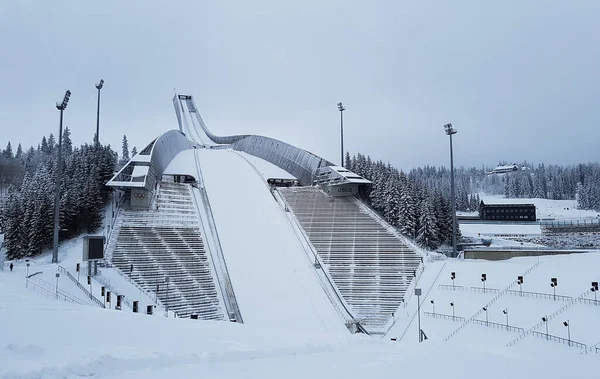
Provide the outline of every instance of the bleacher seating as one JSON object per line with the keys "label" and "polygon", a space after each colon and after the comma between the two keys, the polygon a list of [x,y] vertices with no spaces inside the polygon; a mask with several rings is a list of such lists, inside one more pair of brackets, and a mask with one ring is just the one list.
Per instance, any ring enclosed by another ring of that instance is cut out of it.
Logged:
{"label": "bleacher seating", "polygon": [[199,221],[189,187],[185,184],[161,182],[155,203],[156,207],[151,210],[140,210],[128,209],[120,212],[120,225],[112,258],[113,264],[149,292],[156,295],[164,305],[181,317],[187,317],[196,313],[200,319],[224,319],[224,311],[216,285],[214,277],[199,229]]}
{"label": "bleacher seating", "polygon": [[383,224],[364,210],[358,200],[352,197],[331,197],[315,187],[294,187],[279,189],[318,253],[320,258],[354,315],[370,333],[382,333],[385,326],[400,305],[421,261],[420,256],[399,237],[388,230],[388,226]]}

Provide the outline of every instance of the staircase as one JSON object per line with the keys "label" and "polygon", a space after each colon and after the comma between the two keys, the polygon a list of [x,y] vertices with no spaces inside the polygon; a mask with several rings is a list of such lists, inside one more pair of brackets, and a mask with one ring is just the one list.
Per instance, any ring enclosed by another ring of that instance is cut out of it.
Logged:
{"label": "staircase", "polygon": [[298,220],[345,301],[349,305],[354,316],[371,334],[383,334],[389,321],[400,305],[421,262],[420,256],[400,237],[389,230],[389,225],[385,225],[367,211],[352,197],[331,197],[315,187],[279,188],[292,212]]}
{"label": "staircase", "polygon": [[118,222],[120,227],[115,230],[116,237],[113,242],[112,263],[149,293],[154,295],[166,307],[181,317],[189,317],[194,314],[205,320],[226,320],[222,295],[216,286],[214,268],[204,245],[204,241],[199,230],[199,219],[188,184],[161,182],[154,202],[155,209],[149,210],[121,209]]}

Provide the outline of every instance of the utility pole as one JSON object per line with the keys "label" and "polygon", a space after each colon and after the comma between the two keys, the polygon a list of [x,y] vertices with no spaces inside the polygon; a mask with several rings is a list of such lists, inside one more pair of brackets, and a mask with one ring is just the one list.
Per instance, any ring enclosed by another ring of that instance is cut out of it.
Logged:
{"label": "utility pole", "polygon": [[60,119],[58,141],[57,166],[55,180],[55,196],[54,219],[53,249],[52,263],[58,263],[58,253],[59,231],[60,198],[62,155],[62,141],[63,119],[63,113],[66,109],[71,94],[71,90],[67,90],[64,96],[62,103],[57,103],[56,107],[60,112]]}
{"label": "utility pole", "polygon": [[95,145],[99,145],[100,144],[99,137],[99,123],[100,103],[100,93],[102,88],[103,88],[104,81],[102,78],[99,83],[95,85],[96,89],[98,90],[97,105],[97,119],[96,132],[96,136]]}
{"label": "utility pole", "polygon": [[453,253],[453,257],[457,257],[456,236],[456,229],[457,225],[456,220],[456,203],[454,183],[454,175],[453,156],[453,152],[452,135],[457,133],[457,130],[453,128],[451,123],[447,123],[449,124],[444,125],[445,130],[450,139],[450,152],[451,174],[451,202],[452,220],[453,224],[452,229],[452,239]]}
{"label": "utility pole", "polygon": [[343,111],[345,111],[345,107],[343,105],[340,101],[337,105],[340,112],[340,121],[341,141],[341,160],[340,167],[344,167],[344,147],[343,140],[344,142],[343,131]]}

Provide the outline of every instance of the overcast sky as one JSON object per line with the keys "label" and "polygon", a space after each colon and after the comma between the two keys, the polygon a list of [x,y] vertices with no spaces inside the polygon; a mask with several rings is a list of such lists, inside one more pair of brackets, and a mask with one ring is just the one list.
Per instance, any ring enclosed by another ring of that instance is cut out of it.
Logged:
{"label": "overcast sky", "polygon": [[140,149],[161,132],[178,127],[171,100],[174,92],[193,94],[206,124],[216,134],[259,134],[283,140],[338,163],[339,159],[339,114],[335,103],[344,102],[345,146],[351,153],[361,152],[404,169],[425,165],[448,165],[448,139],[442,125],[451,121],[458,132],[454,140],[455,160],[458,165],[493,165],[500,160],[572,164],[598,160],[600,137],[600,1],[517,0],[495,1],[336,1],[318,0],[162,1],[0,0],[0,147],[9,141],[27,146],[38,143],[42,135],[58,134],[59,113],[54,106],[68,88],[73,92],[64,118],[76,145],[91,140],[95,131],[96,91],[94,84],[103,78],[100,139],[119,150],[122,134],[127,134],[131,145]]}

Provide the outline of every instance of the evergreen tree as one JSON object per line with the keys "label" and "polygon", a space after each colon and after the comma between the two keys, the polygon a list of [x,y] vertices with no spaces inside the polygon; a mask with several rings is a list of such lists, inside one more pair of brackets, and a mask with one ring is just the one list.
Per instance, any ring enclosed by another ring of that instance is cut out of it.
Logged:
{"label": "evergreen tree", "polygon": [[419,228],[417,236],[417,243],[421,246],[428,249],[434,249],[439,246],[438,239],[439,231],[437,228],[437,221],[435,218],[435,212],[431,203],[427,201],[423,201],[421,205],[420,214]]}
{"label": "evergreen tree", "polygon": [[64,155],[67,156],[71,154],[73,150],[72,142],[70,137],[71,133],[69,128],[65,126],[65,130],[63,131],[62,138],[62,146],[61,148]]}
{"label": "evergreen tree", "polygon": [[131,152],[131,156],[133,157],[137,155],[138,153],[138,151],[136,147],[134,146]]}
{"label": "evergreen tree", "polygon": [[15,158],[15,159],[20,160],[22,159],[23,153],[22,147],[20,143],[19,143],[16,151]]}
{"label": "evergreen tree", "polygon": [[12,149],[11,142],[9,141],[2,155],[3,155],[3,157],[8,159],[12,159],[14,158]]}
{"label": "evergreen tree", "polygon": [[122,141],[122,162],[127,163],[130,159],[129,151],[128,142],[126,135],[124,135]]}

